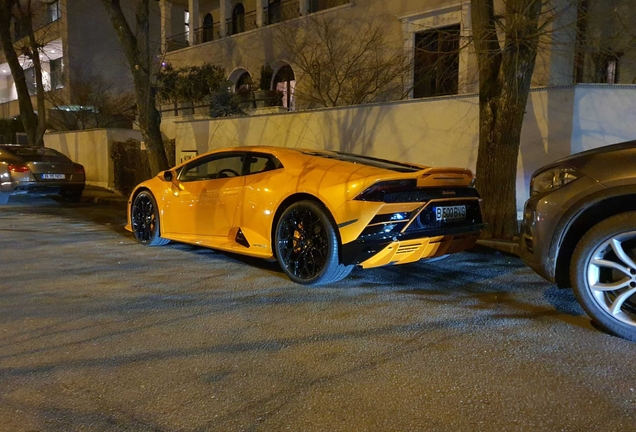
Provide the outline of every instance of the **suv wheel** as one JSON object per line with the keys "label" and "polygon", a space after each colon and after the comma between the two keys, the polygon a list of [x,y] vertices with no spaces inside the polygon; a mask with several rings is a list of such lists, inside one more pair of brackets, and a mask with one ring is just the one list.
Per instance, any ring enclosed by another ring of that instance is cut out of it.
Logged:
{"label": "suv wheel", "polygon": [[613,216],[599,223],[586,233],[575,248],[571,263],[571,279],[577,299],[588,314],[595,321],[606,331],[629,340],[636,341],[636,212],[628,212]]}

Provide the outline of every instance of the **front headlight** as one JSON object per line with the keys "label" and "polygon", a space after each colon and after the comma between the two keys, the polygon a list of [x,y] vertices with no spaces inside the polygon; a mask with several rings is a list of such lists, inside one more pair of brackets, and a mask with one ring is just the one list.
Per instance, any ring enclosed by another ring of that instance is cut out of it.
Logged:
{"label": "front headlight", "polygon": [[575,180],[581,176],[581,173],[573,168],[565,166],[560,167],[555,167],[539,173],[532,178],[530,188],[531,195],[552,191],[556,190]]}

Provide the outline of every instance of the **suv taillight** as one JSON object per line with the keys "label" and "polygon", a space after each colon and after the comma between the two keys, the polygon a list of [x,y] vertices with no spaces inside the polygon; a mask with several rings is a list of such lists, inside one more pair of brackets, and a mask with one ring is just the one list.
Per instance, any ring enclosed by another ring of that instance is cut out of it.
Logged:
{"label": "suv taillight", "polygon": [[30,171],[26,165],[16,164],[10,164],[8,165],[8,169],[10,172],[19,173],[25,173]]}

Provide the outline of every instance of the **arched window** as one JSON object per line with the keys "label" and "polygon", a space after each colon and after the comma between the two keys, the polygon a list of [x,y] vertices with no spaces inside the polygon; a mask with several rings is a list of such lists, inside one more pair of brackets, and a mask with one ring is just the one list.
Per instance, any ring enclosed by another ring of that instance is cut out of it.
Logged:
{"label": "arched window", "polygon": [[213,22],[213,18],[212,16],[209,12],[204,18],[203,22],[202,37],[202,42],[206,42],[210,41],[214,39]]}
{"label": "arched window", "polygon": [[268,20],[268,24],[272,24],[276,23],[281,22],[281,0],[269,0],[268,5],[267,16]]}
{"label": "arched window", "polygon": [[244,7],[242,3],[238,3],[234,8],[232,14],[232,34],[237,34],[242,32],[245,30],[244,19],[245,11]]}
{"label": "arched window", "polygon": [[284,65],[278,69],[274,78],[274,89],[277,91],[282,93],[283,97],[283,106],[291,111],[295,110],[295,100],[294,96],[295,84],[295,76],[292,68],[288,65]]}
{"label": "arched window", "polygon": [[235,91],[240,94],[250,92],[252,91],[252,84],[253,82],[250,73],[246,71],[242,73],[236,82]]}

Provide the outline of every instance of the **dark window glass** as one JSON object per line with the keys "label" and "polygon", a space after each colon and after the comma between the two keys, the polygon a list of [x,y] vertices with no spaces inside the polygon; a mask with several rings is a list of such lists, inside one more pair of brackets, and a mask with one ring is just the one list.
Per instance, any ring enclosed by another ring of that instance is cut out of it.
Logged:
{"label": "dark window glass", "polygon": [[50,62],[51,89],[56,89],[63,88],[64,86],[63,78],[62,73],[62,57],[51,61]]}
{"label": "dark window glass", "polygon": [[28,90],[30,95],[35,95],[37,92],[37,86],[36,79],[35,70],[34,66],[24,70],[25,77]]}
{"label": "dark window glass", "polygon": [[268,15],[268,24],[272,24],[281,22],[281,4],[280,0],[269,0],[267,17]]}
{"label": "dark window glass", "polygon": [[245,27],[244,20],[245,11],[244,7],[242,3],[238,3],[234,8],[232,15],[232,34],[237,34],[245,31]]}
{"label": "dark window glass", "polygon": [[282,167],[282,164],[274,157],[270,155],[258,154],[253,154],[249,156],[248,174],[252,174],[264,172],[274,170]]}
{"label": "dark window glass", "polygon": [[202,180],[208,180],[225,178],[238,176],[242,175],[242,170],[244,158],[244,154],[233,154],[229,155],[219,156],[217,155],[194,162],[185,166],[181,171],[179,175],[179,180],[184,182]]}
{"label": "dark window glass", "polygon": [[208,13],[204,18],[203,23],[202,41],[205,42],[210,41],[214,39],[213,24],[213,19],[212,15]]}
{"label": "dark window glass", "polygon": [[460,33],[460,24],[452,26],[416,33],[415,38],[414,75],[413,97],[416,98],[436,96],[457,94],[458,90],[459,51]]}
{"label": "dark window glass", "polygon": [[379,168],[391,170],[399,172],[415,172],[421,170],[422,168],[415,166],[393,161],[347,153],[337,152],[304,151],[303,151],[304,154],[332,159]]}
{"label": "dark window glass", "polygon": [[59,1],[55,1],[53,2],[48,4],[47,6],[48,18],[48,22],[50,23],[56,21],[61,18],[60,8],[59,5]]}

